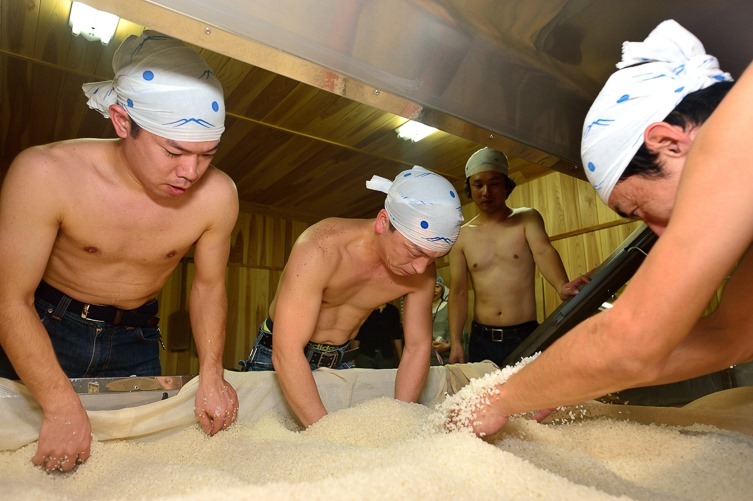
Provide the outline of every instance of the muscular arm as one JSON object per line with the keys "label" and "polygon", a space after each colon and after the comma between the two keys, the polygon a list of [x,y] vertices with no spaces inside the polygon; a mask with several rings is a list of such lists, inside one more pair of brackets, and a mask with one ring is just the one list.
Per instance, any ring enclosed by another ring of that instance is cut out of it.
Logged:
{"label": "muscular arm", "polygon": [[222,361],[226,333],[227,311],[227,298],[225,284],[225,276],[230,247],[230,236],[238,214],[238,198],[232,181],[219,172],[213,172],[218,175],[212,180],[215,187],[212,191],[212,212],[214,216],[209,227],[196,242],[194,255],[195,271],[189,302],[191,323],[199,360],[199,386],[196,396],[195,412],[204,431],[211,435],[231,425],[237,417],[238,401],[235,391],[224,379],[224,371]]}
{"label": "muscular arm", "polygon": [[0,342],[20,378],[32,393],[44,412],[36,454],[32,459],[33,463],[51,469],[59,467],[65,471],[72,469],[76,460],[85,461],[90,454],[91,429],[88,417],[78,397],[58,362],[48,335],[34,309],[34,291],[43,276],[60,225],[64,223],[61,209],[63,202],[54,190],[62,185],[56,182],[58,176],[50,159],[42,149],[32,149],[20,154],[9,169],[0,194],[0,274],[3,278],[0,282]]}
{"label": "muscular arm", "polygon": [[749,249],[724,289],[721,302],[714,312],[698,322],[688,336],[672,352],[652,384],[661,384],[689,378],[726,368],[737,363],[753,360],[753,338],[750,334],[753,330],[753,316],[749,314],[750,300],[753,295],[753,253]]}
{"label": "muscular arm", "polygon": [[450,280],[451,284],[448,301],[448,318],[450,333],[450,363],[464,363],[465,359],[462,343],[463,330],[467,319],[468,307],[468,278],[466,258],[463,252],[462,245],[459,238],[449,255],[450,273]]}
{"label": "muscular arm", "polygon": [[328,254],[318,247],[318,243],[309,238],[296,242],[282,275],[275,300],[272,359],[282,391],[295,414],[304,426],[309,426],[328,414],[321,399],[309,364],[304,354],[304,349],[314,332],[321,307],[324,287],[334,267],[332,259],[336,259],[332,253]]}
{"label": "muscular arm", "polygon": [[[750,287],[738,281],[729,284],[717,318],[698,322],[698,318],[717,287],[750,245],[753,238],[753,170],[745,143],[753,134],[753,69],[749,68],[699,132],[686,162],[671,220],[666,230],[612,309],[593,317],[572,330],[502,386],[492,405],[478,414],[482,421],[476,431],[492,431],[500,427],[511,414],[578,402],[624,388],[672,381],[722,368],[751,357],[750,309],[741,298]],[[735,274],[750,282],[751,268],[747,255]],[[739,324],[736,329],[729,329],[732,323]]]}
{"label": "muscular arm", "polygon": [[577,293],[577,289],[573,287],[568,287],[568,279],[566,271],[560,255],[551,243],[548,235],[545,230],[543,219],[539,213],[532,208],[526,216],[528,220],[525,228],[526,238],[532,253],[535,262],[544,277],[555,289],[563,300]]}
{"label": "muscular arm", "polygon": [[416,402],[420,394],[427,377],[429,368],[432,336],[431,308],[436,274],[435,267],[431,264],[423,275],[423,283],[420,289],[407,295],[405,300],[403,324],[405,341],[402,355],[397,373],[395,385],[395,398],[407,402]]}

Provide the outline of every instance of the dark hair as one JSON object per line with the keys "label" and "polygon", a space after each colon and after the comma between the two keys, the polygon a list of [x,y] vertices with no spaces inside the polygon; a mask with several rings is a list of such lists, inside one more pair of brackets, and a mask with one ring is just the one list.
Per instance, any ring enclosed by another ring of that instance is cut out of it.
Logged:
{"label": "dark hair", "polygon": [[[510,195],[516,186],[516,183],[512,179],[505,175],[503,175],[505,180],[506,188],[506,194],[505,199],[507,199]],[[471,188],[470,187],[470,177],[467,177],[465,181],[464,192],[467,198],[472,198]]]}
{"label": "dark hair", "polygon": [[130,130],[130,134],[133,139],[137,139],[138,136],[141,130],[141,128],[129,115],[130,125],[131,125]]}
{"label": "dark hair", "polygon": [[[703,125],[732,87],[733,82],[723,81],[689,94],[671,111],[663,121],[671,125],[679,126],[684,130],[694,126]],[[658,154],[650,151],[643,143],[619,179],[621,181],[636,175],[648,178],[662,178],[665,174],[661,165],[657,163]]]}

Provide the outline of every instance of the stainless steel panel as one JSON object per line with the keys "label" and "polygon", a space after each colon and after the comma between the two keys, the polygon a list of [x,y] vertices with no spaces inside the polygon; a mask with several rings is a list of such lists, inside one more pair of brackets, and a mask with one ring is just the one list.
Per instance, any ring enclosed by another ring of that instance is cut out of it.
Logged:
{"label": "stainless steel panel", "polygon": [[[753,58],[753,42],[749,28],[753,23],[753,3],[748,0],[679,0],[675,1],[621,0],[257,0],[150,0],[151,2],[301,58],[341,74],[412,101],[422,107],[416,119],[441,126],[443,116],[461,120],[580,164],[579,149],[582,121],[593,97],[619,60],[622,40],[641,40],[661,21],[672,17],[698,36],[705,44],[708,52],[720,58],[723,68],[736,76]],[[326,89],[333,81],[323,79],[321,87]]]}

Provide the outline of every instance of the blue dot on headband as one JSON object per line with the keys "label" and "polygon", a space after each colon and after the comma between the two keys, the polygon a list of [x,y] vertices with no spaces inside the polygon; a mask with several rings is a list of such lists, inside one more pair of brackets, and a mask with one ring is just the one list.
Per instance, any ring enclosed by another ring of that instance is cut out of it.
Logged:
{"label": "blue dot on headband", "polygon": [[425,221],[421,221],[420,225],[422,229],[427,229],[429,226],[428,222],[424,220]]}
{"label": "blue dot on headband", "polygon": [[145,70],[142,75],[144,79],[145,80],[149,81],[153,80],[154,76],[154,73],[150,70]]}

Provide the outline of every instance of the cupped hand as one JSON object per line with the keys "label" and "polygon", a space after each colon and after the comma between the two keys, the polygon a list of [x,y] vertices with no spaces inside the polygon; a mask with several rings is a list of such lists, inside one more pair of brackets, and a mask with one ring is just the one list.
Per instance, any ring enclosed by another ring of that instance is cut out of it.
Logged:
{"label": "cupped hand", "polygon": [[239,405],[237,394],[233,387],[222,378],[204,378],[200,375],[199,385],[195,401],[195,413],[203,430],[211,436],[223,429],[228,428],[237,418]]}
{"label": "cupped hand", "polygon": [[85,410],[79,402],[69,404],[62,409],[46,413],[39,432],[37,451],[32,459],[32,463],[43,468],[48,472],[69,472],[77,466],[89,459],[92,436],[91,425]]}

